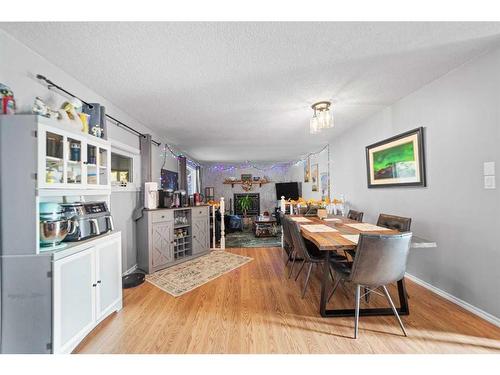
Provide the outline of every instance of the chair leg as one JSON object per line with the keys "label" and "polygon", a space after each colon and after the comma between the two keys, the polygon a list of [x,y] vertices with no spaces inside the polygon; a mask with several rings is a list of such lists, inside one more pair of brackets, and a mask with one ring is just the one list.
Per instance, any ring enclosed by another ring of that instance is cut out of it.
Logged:
{"label": "chair leg", "polygon": [[354,334],[354,338],[357,339],[358,335],[359,314],[360,300],[360,290],[361,286],[360,285],[356,285],[355,300],[355,321]]}
{"label": "chair leg", "polygon": [[313,264],[314,263],[310,263],[310,264],[307,275],[304,287],[302,294],[302,298],[304,298],[306,293],[307,288],[309,281],[312,268]]}
{"label": "chair leg", "polygon": [[370,293],[368,289],[369,288],[364,287],[363,290],[364,288],[365,301],[368,303],[370,299]]}
{"label": "chair leg", "polygon": [[293,253],[293,250],[290,255],[287,251],[286,255],[287,253],[287,259],[285,265],[285,269],[286,267],[290,261],[291,257]]}
{"label": "chair leg", "polygon": [[292,254],[292,263],[289,275],[288,274],[288,278],[290,278],[293,272],[294,265],[296,256],[296,252],[295,250]]}
{"label": "chair leg", "polygon": [[386,287],[384,286],[382,286],[382,288],[387,299],[399,324],[404,334],[404,336],[407,336],[407,333],[403,324],[396,309],[392,300],[390,296]]}
{"label": "chair leg", "polygon": [[296,282],[298,278],[303,269],[306,262],[306,260],[304,259],[300,268],[295,278],[295,280]]}
{"label": "chair leg", "polygon": [[334,286],[327,300],[327,304],[329,302],[337,288],[341,281],[341,280],[340,276],[334,284]]}
{"label": "chair leg", "polygon": [[332,272],[332,268],[330,267],[329,266],[329,271],[332,282],[333,283],[335,282],[334,275]]}

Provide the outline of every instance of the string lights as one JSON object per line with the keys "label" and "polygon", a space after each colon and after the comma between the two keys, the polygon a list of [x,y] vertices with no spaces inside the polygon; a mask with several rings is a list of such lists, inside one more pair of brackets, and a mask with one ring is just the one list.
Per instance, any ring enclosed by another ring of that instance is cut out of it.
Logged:
{"label": "string lights", "polygon": [[244,169],[248,169],[252,168],[262,172],[271,172],[269,171],[283,172],[293,166],[297,166],[311,156],[319,154],[328,148],[328,143],[322,149],[316,152],[312,152],[300,157],[294,160],[286,162],[279,162],[266,165],[265,166],[259,165],[253,162],[247,161],[237,164],[239,163],[224,164],[220,163],[204,166],[211,172],[234,172],[238,170]]}
{"label": "string lights", "polygon": [[164,143],[164,147],[161,153],[161,154],[164,158],[162,169],[165,164],[168,153],[170,153],[171,157],[177,159],[181,156],[187,157],[186,158],[187,164],[192,167],[195,167],[200,166],[202,165],[193,160],[188,158],[188,157],[181,153],[176,153],[173,149],[168,143]]}

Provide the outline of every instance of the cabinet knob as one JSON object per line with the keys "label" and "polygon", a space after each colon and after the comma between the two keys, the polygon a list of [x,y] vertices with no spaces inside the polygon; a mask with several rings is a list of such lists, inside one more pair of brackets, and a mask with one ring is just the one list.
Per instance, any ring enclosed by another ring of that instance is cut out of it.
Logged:
{"label": "cabinet knob", "polygon": [[98,285],[95,283],[91,285],[93,286],[91,287],[96,287]]}
{"label": "cabinet knob", "polygon": [[98,279],[97,284],[101,284],[101,280],[99,280]]}

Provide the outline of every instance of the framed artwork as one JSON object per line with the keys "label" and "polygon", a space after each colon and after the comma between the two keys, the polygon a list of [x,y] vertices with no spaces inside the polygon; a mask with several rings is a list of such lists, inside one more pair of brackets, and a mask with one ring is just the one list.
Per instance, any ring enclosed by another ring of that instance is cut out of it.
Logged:
{"label": "framed artwork", "polygon": [[252,181],[252,174],[241,174],[241,181]]}
{"label": "framed artwork", "polygon": [[318,164],[313,164],[311,167],[311,173],[312,191],[314,192],[318,191],[319,187],[318,170]]}
{"label": "framed artwork", "polygon": [[164,189],[171,189],[175,191],[178,190],[178,174],[179,173],[164,169],[161,169],[161,188]]}
{"label": "framed artwork", "polygon": [[423,126],[368,146],[366,148],[366,157],[368,188],[404,186],[426,186],[425,171],[424,138]]}
{"label": "framed artwork", "polygon": [[205,199],[209,200],[213,200],[215,194],[214,193],[214,187],[205,187],[204,192],[205,190]]}
{"label": "framed artwork", "polygon": [[308,156],[307,158],[304,162],[304,182],[309,182],[310,178],[311,166],[310,162],[310,158]]}
{"label": "framed artwork", "polygon": [[326,172],[322,172],[320,175],[321,193],[321,198],[324,202],[328,196],[328,175]]}

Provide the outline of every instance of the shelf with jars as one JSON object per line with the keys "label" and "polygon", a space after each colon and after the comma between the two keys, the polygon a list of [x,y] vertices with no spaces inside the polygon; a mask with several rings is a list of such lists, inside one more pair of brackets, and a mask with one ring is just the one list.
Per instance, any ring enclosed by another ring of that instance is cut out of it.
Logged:
{"label": "shelf with jars", "polygon": [[37,124],[38,150],[38,189],[110,189],[110,172],[111,168],[110,145],[109,141],[84,133],[76,132],[62,121],[53,120],[40,116],[35,116]]}

